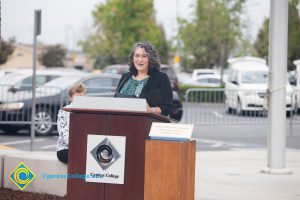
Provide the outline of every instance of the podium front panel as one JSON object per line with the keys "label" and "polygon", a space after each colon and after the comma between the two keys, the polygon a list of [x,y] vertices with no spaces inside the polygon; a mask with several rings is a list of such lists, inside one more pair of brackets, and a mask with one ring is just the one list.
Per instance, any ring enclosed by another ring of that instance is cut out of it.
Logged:
{"label": "podium front panel", "polygon": [[140,200],[144,199],[144,184],[145,162],[145,141],[148,137],[151,125],[154,121],[158,122],[161,120],[146,115],[120,114],[100,112],[86,113],[81,112],[77,113],[72,113],[71,117],[69,145],[69,155],[68,174],[86,174],[86,164],[87,134],[101,135],[126,136],[125,161],[124,184],[115,184],[99,183],[85,182],[85,180],[77,179],[68,179],[67,190],[67,198],[73,200],[89,199],[108,200]]}
{"label": "podium front panel", "polygon": [[148,136],[150,130],[151,124],[146,117],[142,116],[127,116],[125,117],[121,115],[109,115],[108,120],[108,131],[109,135],[120,136],[126,136],[126,148],[125,152],[126,156],[125,165],[125,179],[124,185],[111,184],[107,184],[105,190],[105,196],[107,200],[112,199],[118,199],[122,200],[126,199],[131,200],[139,200],[144,199],[144,179],[145,157],[145,140]]}
{"label": "podium front panel", "polygon": [[[70,118],[70,127],[69,144],[68,167],[68,174],[78,174],[85,175],[86,171],[86,160],[87,138],[87,134],[101,134],[106,135],[107,129],[106,121],[108,116],[104,114],[91,114],[75,113],[71,113]],[[68,179],[67,184],[67,198],[72,200],[75,199],[92,199],[96,197],[99,199],[104,199],[104,184],[92,183],[85,182],[85,179],[79,179]]]}

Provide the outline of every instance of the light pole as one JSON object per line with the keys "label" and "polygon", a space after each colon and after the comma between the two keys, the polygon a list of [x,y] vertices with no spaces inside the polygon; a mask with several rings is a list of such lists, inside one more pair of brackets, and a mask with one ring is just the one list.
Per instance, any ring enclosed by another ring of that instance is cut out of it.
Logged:
{"label": "light pole", "polygon": [[34,13],[34,26],[33,49],[33,67],[32,86],[32,102],[31,121],[31,143],[30,148],[32,152],[33,150],[33,143],[35,136],[35,114],[36,110],[35,106],[36,106],[35,98],[36,80],[36,50],[37,40],[37,36],[41,34],[41,10],[35,10]]}
{"label": "light pole", "polygon": [[176,72],[179,72],[180,71],[179,67],[180,69],[180,50],[179,33],[179,0],[176,0],[176,27],[177,31],[175,32],[177,32],[176,39],[176,55],[175,55],[173,60],[174,64],[174,68]]}
{"label": "light pole", "polygon": [[287,57],[287,48],[288,26],[288,1],[276,0],[272,0],[271,2],[269,32],[269,88],[270,98],[268,110],[269,110],[269,115],[268,150],[268,155],[267,166],[261,171],[266,173],[281,174],[289,174],[293,172],[286,168],[286,156],[285,158],[286,150],[286,89]]}
{"label": "light pole", "polygon": [[[74,50],[75,46],[74,44],[75,38],[75,33],[74,28],[70,25],[66,25],[65,31],[66,29],[65,38],[65,45],[68,50]],[[69,37],[69,33],[71,30],[71,38]]]}

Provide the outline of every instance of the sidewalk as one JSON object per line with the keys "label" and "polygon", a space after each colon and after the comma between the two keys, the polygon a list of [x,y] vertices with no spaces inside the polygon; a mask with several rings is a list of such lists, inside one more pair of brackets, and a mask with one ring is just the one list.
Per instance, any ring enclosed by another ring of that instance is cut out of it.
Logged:
{"label": "sidewalk", "polygon": [[264,174],[259,171],[267,165],[267,150],[249,150],[227,151],[203,151],[197,152],[196,159],[196,164],[195,199],[198,200],[300,200],[300,151],[287,149],[286,154],[286,167],[292,170],[293,174],[287,175]]}
{"label": "sidewalk", "polygon": [[[293,174],[287,175],[264,174],[260,172],[262,168],[266,166],[267,160],[267,151],[264,149],[260,150],[254,149],[249,150],[221,151],[201,151],[197,152],[196,157],[195,193],[195,200],[300,200],[300,150],[295,150],[287,149],[286,154],[286,167],[292,170]],[[5,151],[3,146],[0,147],[0,151]]]}

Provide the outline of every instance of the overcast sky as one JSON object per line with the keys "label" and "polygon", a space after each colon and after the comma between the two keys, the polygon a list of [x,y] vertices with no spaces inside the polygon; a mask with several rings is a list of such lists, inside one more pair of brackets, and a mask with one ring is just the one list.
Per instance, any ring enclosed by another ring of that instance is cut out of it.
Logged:
{"label": "overcast sky", "polygon": [[[91,12],[99,2],[103,2],[105,0],[30,0],[0,0],[2,8],[1,9],[2,14],[1,29],[2,38],[7,39],[14,36],[18,42],[30,44],[33,40],[33,14],[35,9],[42,9],[42,34],[38,38],[38,40],[48,44],[54,44],[61,43],[73,49],[76,45],[76,41],[85,35],[84,31],[86,27],[91,27],[92,21]],[[164,25],[167,37],[171,38],[176,31],[176,19],[177,7],[178,9],[178,16],[185,18],[189,18],[191,15],[195,4],[195,0],[154,0],[157,20]],[[254,38],[265,17],[269,16],[269,6],[270,0],[247,0],[245,14],[249,21],[249,31],[252,38]]]}

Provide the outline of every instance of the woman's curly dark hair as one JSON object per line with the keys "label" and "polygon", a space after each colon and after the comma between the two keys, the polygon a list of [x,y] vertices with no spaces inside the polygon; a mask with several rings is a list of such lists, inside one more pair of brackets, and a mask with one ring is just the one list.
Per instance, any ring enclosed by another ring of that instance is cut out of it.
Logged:
{"label": "woman's curly dark hair", "polygon": [[148,41],[143,41],[145,42],[139,42],[135,43],[131,49],[131,51],[129,57],[129,62],[128,64],[130,68],[129,67],[129,71],[135,76],[137,75],[137,69],[135,68],[133,60],[134,54],[137,48],[142,48],[145,50],[149,57],[149,61],[148,74],[151,75],[152,73],[160,70],[160,62],[158,54],[156,50],[152,44]]}

